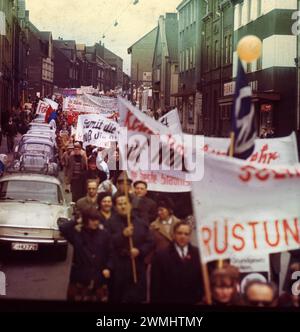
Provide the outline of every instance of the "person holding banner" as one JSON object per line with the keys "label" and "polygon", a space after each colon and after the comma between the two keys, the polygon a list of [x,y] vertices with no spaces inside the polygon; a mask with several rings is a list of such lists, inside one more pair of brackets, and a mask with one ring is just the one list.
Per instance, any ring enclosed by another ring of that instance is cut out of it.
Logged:
{"label": "person holding banner", "polygon": [[160,251],[155,254],[152,261],[151,278],[151,303],[177,303],[196,304],[202,302],[203,293],[202,276],[200,264],[199,250],[190,244],[190,239],[192,230],[189,224],[183,221],[180,221],[174,227],[173,242],[165,249]]}
{"label": "person holding banner", "polygon": [[[115,268],[112,281],[112,302],[117,303],[143,303],[146,299],[146,266],[144,262],[146,255],[153,250],[154,242],[149,231],[147,223],[139,218],[136,214],[132,213],[131,197],[119,192],[114,196],[114,203],[116,212],[111,218],[110,222],[107,224],[107,228],[112,237],[114,252],[114,266]],[[131,215],[130,226],[128,226],[128,214]],[[132,264],[132,258],[135,263],[135,271]],[[129,239],[132,239],[132,245],[131,247]],[[136,280],[133,276],[136,271]]]}

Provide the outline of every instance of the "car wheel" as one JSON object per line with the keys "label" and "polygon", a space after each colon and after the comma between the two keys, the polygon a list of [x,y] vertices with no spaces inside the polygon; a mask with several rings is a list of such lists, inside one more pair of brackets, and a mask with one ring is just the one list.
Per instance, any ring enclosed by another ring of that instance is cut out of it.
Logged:
{"label": "car wheel", "polygon": [[68,245],[63,245],[65,246],[60,246],[56,248],[55,249],[55,259],[58,261],[65,261],[67,257],[68,247]]}

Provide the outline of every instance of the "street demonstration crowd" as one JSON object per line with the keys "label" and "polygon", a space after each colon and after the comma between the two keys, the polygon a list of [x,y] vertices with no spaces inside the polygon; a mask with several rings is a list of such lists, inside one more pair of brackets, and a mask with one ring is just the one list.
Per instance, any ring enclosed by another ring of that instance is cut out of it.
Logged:
{"label": "street demonstration crowd", "polygon": [[[46,121],[55,121],[60,165],[64,177],[65,191],[71,193],[75,205],[73,220],[61,222],[59,228],[61,232],[74,248],[74,253],[67,299],[74,301],[90,301],[116,303],[165,303],[188,304],[208,304],[204,291],[203,272],[201,267],[198,248],[190,242],[195,231],[189,199],[185,196],[148,192],[148,184],[144,181],[132,181],[125,172],[118,170],[119,155],[117,149],[114,154],[116,169],[110,169],[111,160],[103,158],[102,149],[92,146],[83,149],[81,142],[76,142],[71,130],[72,124],[62,110],[62,100],[56,100],[61,106]],[[278,286],[274,283],[257,280],[250,280],[241,292],[239,270],[225,261],[221,265],[216,262],[208,265],[212,304],[221,307],[240,305],[260,307],[300,307],[299,292],[292,292],[295,281],[290,277],[294,271],[300,271],[300,260],[296,260],[290,264],[283,293],[279,296]],[[35,105],[32,111],[26,109],[24,115],[17,118],[13,113],[6,130],[9,152],[13,150],[13,138],[17,132],[26,133],[26,125],[35,117]]]}

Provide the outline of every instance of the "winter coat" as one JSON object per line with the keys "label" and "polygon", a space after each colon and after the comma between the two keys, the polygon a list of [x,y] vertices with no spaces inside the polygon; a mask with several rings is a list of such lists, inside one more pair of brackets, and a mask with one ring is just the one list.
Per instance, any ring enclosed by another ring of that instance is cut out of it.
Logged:
{"label": "winter coat", "polygon": [[113,302],[122,303],[138,303],[144,301],[146,296],[146,266],[143,258],[153,250],[154,246],[154,242],[148,227],[147,223],[140,219],[136,214],[132,213],[131,218],[131,222],[134,227],[134,232],[132,238],[133,246],[139,250],[139,254],[135,259],[137,274],[137,284],[133,284],[132,262],[129,249],[129,238],[124,236],[123,233],[124,228],[127,227],[127,218],[116,213],[111,217],[110,221],[106,226],[112,237],[114,252],[114,265],[115,267],[112,288],[113,292],[112,293]]}
{"label": "winter coat", "polygon": [[101,272],[105,269],[113,270],[112,253],[112,244],[110,235],[107,231],[100,227],[96,230],[90,230],[80,226],[74,221],[69,221],[59,224],[59,228],[62,234],[74,247],[74,253],[70,279],[70,283],[79,283],[83,285],[90,285],[91,281],[96,288],[107,282],[103,276]]}
{"label": "winter coat", "polygon": [[201,301],[203,294],[202,278],[199,254],[198,248],[197,248],[189,244],[188,254],[184,259],[180,257],[175,247],[174,242],[165,249],[156,253],[153,257],[151,271],[151,302],[156,303],[180,303],[195,304]]}

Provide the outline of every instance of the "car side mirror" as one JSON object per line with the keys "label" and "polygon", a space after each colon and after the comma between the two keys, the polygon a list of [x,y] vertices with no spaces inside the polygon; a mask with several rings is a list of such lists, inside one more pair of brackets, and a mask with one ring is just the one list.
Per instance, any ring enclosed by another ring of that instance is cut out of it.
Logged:
{"label": "car side mirror", "polygon": [[75,207],[76,203],[74,202],[70,202],[70,206],[73,207]]}

